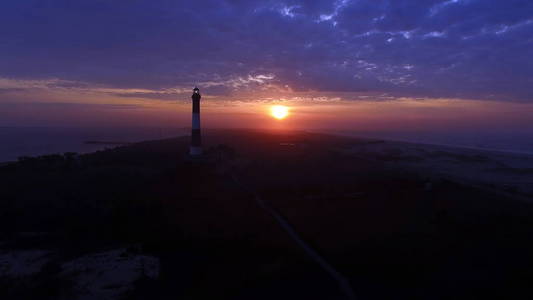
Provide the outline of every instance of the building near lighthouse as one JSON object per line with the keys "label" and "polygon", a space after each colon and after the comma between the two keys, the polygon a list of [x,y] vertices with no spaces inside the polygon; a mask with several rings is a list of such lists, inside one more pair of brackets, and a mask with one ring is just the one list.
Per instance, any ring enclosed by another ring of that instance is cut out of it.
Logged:
{"label": "building near lighthouse", "polygon": [[197,157],[202,155],[202,151],[200,119],[200,100],[201,98],[200,91],[196,86],[193,90],[192,99],[192,128],[191,137],[190,156]]}

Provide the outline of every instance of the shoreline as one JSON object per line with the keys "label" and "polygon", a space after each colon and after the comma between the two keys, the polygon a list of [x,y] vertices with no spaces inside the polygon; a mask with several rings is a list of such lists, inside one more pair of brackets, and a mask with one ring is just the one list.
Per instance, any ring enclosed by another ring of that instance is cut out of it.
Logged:
{"label": "shoreline", "polygon": [[[69,152],[74,152],[81,155],[95,153],[95,152],[109,149],[113,149],[122,146],[128,146],[135,143],[123,144],[118,144],[98,143],[92,144],[94,143],[89,143],[89,145],[100,145],[104,148],[101,148],[101,149],[93,151],[94,150],[88,151],[70,151],[52,152],[48,152],[43,154],[33,155],[19,155],[18,157],[37,157],[49,155],[62,155]],[[18,163],[18,158],[16,160],[6,161],[0,161],[0,167],[3,167],[10,164],[17,163]],[[109,146],[111,147],[103,147],[105,145]],[[85,142],[82,143],[85,144]]]}
{"label": "shoreline", "polygon": [[489,148],[479,147],[464,145],[458,145],[442,143],[435,143],[416,141],[405,139],[385,138],[375,137],[363,135],[355,135],[348,133],[333,133],[326,131],[306,131],[312,133],[317,133],[334,135],[339,136],[357,138],[372,139],[381,140],[385,142],[389,142],[406,143],[416,145],[430,146],[443,147],[453,148],[459,150],[472,150],[488,152],[495,152],[503,154],[513,154],[522,155],[533,156],[533,151],[523,151],[507,149]]}
{"label": "shoreline", "polygon": [[[495,154],[506,155],[528,156],[529,157],[533,156],[533,152],[504,149],[490,148],[486,148],[471,146],[436,143],[420,142],[404,139],[394,139],[375,137],[364,135],[356,135],[348,133],[331,132],[320,130],[302,130],[301,132],[324,134],[335,136],[354,138],[380,140],[384,142],[395,143],[403,143],[413,145],[417,145],[435,147],[443,147],[458,151],[465,150],[484,152]],[[89,145],[99,145],[103,147],[101,150],[77,152],[79,154],[88,154],[103,150],[110,149],[122,146],[129,146],[136,143],[140,143],[150,141],[166,139],[165,137],[161,139],[147,139],[135,142],[124,142],[89,140],[81,142],[82,144]],[[22,156],[36,157],[40,156],[56,154],[61,154],[64,152],[50,152],[36,155],[19,155]],[[17,163],[18,160],[8,160],[6,161],[0,161],[0,167],[2,167],[13,163]],[[187,136],[186,135],[173,136],[176,137]],[[296,132],[301,130],[293,130]],[[226,130],[224,129],[216,129],[219,130]],[[109,147],[104,147],[105,146],[111,146]]]}

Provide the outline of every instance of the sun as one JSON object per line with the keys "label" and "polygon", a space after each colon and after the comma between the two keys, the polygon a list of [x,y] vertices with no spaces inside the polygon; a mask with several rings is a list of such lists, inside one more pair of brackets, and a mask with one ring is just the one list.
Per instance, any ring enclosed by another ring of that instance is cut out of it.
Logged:
{"label": "sun", "polygon": [[271,115],[275,118],[281,120],[287,117],[289,113],[289,109],[287,106],[279,105],[275,105],[271,107]]}

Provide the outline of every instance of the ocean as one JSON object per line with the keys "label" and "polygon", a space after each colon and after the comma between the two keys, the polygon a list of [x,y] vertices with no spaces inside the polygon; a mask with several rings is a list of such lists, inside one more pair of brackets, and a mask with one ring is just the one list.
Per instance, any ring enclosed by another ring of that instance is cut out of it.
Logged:
{"label": "ocean", "polygon": [[[116,147],[118,143],[129,143],[147,140],[160,139],[181,136],[188,134],[188,130],[181,128],[70,128],[48,127],[0,127],[0,162],[14,161],[23,156],[34,156],[57,153],[73,152],[82,153],[87,153],[108,148]],[[88,141],[109,142],[108,144],[104,143],[87,143]]]}
{"label": "ocean", "polygon": [[[112,143],[127,143],[175,137],[189,134],[189,129],[181,128],[72,128],[47,127],[0,127],[0,162],[14,161],[23,156],[35,156],[49,154],[70,152],[87,153],[118,146]],[[434,132],[410,131],[369,131],[321,129],[309,131],[353,136],[385,139],[419,143],[443,145],[522,153],[533,154],[533,132],[483,132],[475,131],[467,132],[463,131],[459,132],[438,131]],[[87,141],[109,142],[111,143],[86,143]]]}
{"label": "ocean", "polygon": [[465,148],[481,149],[516,153],[533,154],[533,130],[526,129],[521,131],[485,131],[475,130],[447,131],[443,130],[433,131],[371,131],[345,130],[322,130],[322,132],[357,137],[377,138],[379,139],[418,143],[437,145],[442,145]]}

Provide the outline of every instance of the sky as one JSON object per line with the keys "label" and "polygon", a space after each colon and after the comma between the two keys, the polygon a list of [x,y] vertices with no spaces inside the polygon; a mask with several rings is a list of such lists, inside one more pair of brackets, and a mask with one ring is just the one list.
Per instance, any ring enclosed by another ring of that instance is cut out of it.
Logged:
{"label": "sky", "polygon": [[[533,127],[533,0],[341,0],[325,1],[214,0],[210,1],[132,0],[5,0],[0,2],[0,126],[188,126],[190,122],[190,96],[195,85],[201,89],[204,125],[214,127],[240,127],[370,129],[439,130],[518,131]],[[290,107],[290,116],[283,120],[275,120],[268,115],[268,106],[281,103]]]}

